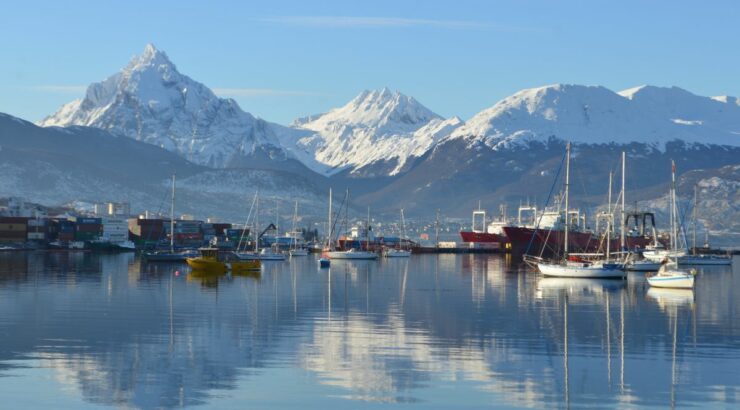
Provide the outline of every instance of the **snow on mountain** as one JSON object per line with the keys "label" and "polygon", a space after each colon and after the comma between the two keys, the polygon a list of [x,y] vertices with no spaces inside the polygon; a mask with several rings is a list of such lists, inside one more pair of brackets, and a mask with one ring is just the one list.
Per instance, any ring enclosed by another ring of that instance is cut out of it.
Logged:
{"label": "snow on mountain", "polygon": [[730,99],[721,100],[698,96],[676,87],[666,88],[642,86],[616,93],[604,87],[556,84],[548,86],[523,90],[498,102],[493,106],[477,114],[449,136],[448,139],[466,139],[469,143],[482,142],[495,149],[526,141],[537,140],[543,141],[551,137],[582,143],[614,143],[647,142],[660,147],[668,142],[676,139],[691,143],[727,145],[740,145],[740,107]]}
{"label": "snow on mountain", "polygon": [[84,99],[73,101],[61,107],[59,111],[41,121],[38,125],[47,126],[85,125],[103,129],[168,149],[196,163],[213,167],[226,167],[235,157],[254,156],[276,160],[284,160],[290,156],[281,146],[278,138],[283,134],[295,135],[295,131],[279,125],[267,122],[241,110],[235,100],[219,98],[206,86],[180,73],[164,52],[149,44],[141,55],[135,56],[123,70],[98,83],[89,85]]}
{"label": "snow on mountain", "polygon": [[315,175],[270,169],[213,169],[193,164],[174,153],[155,146],[95,128],[78,126],[60,127],[40,127],[15,117],[0,113],[0,171],[4,177],[0,181],[0,197],[19,196],[36,203],[51,206],[67,203],[97,203],[111,201],[130,203],[133,211],[166,211],[169,204],[171,174],[177,174],[177,212],[191,214],[201,218],[216,216],[230,221],[243,221],[255,189],[264,198],[277,199],[291,204],[300,198],[303,214],[324,215],[326,203],[326,188]]}
{"label": "snow on mountain", "polygon": [[[302,130],[311,130],[313,134],[292,142],[291,149],[295,152],[304,152],[307,157],[313,156],[318,162],[331,168],[324,172],[331,174],[349,169],[353,175],[372,176],[395,175],[408,169],[414,158],[422,155],[439,141],[464,122],[456,117],[445,120],[418,102],[414,98],[384,88],[380,90],[364,91],[344,106],[319,115],[297,119],[292,126]],[[283,140],[284,144],[290,146],[291,142]]]}

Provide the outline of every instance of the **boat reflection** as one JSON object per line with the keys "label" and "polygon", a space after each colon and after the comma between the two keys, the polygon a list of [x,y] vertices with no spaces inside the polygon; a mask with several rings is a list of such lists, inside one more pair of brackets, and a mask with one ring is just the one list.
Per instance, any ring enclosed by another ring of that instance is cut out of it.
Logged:
{"label": "boat reflection", "polygon": [[690,306],[694,304],[695,297],[693,289],[682,289],[660,288],[651,287],[646,291],[646,296],[656,302],[664,310],[672,306]]}
{"label": "boat reflection", "polygon": [[[696,297],[653,289],[619,280],[541,278],[507,263],[504,259],[485,255],[436,255],[392,261],[343,261],[320,271],[313,256],[276,265],[246,277],[233,275],[173,274],[178,268],[134,274],[131,259],[90,257],[71,261],[65,268],[59,260],[14,262],[5,265],[27,269],[26,274],[0,274],[0,325],[7,336],[0,343],[0,375],[24,376],[32,387],[33,378],[8,366],[15,364],[36,367],[90,404],[150,408],[205,404],[211,407],[238,407],[251,392],[283,392],[286,385],[298,386],[279,400],[288,407],[325,408],[328,402],[342,408],[359,406],[342,400],[395,403],[424,402],[451,409],[464,403],[476,408],[492,404],[502,407],[655,407],[717,403],[731,406],[740,392],[738,326],[732,313],[737,310],[737,276],[728,271],[704,275]],[[58,271],[101,269],[72,282]],[[20,394],[0,387],[3,396]],[[51,408],[56,389],[47,394]]]}

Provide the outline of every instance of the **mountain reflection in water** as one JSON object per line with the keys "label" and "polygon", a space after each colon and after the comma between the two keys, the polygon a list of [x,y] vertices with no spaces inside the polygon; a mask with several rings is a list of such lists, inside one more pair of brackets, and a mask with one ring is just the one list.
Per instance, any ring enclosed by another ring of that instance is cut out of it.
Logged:
{"label": "mountain reflection in water", "polygon": [[526,269],[512,256],[484,255],[415,255],[406,260],[335,261],[330,269],[319,270],[314,257],[264,263],[261,272],[241,275],[197,275],[183,265],[143,264],[134,254],[36,253],[0,255],[0,392],[5,402],[27,407],[77,407],[107,405],[149,408],[204,404],[210,407],[269,407],[340,408],[418,402],[425,407],[577,407],[670,406],[735,407],[740,397],[740,283],[737,266],[700,268],[695,292],[649,289],[641,274],[630,274],[626,281],[546,279]]}

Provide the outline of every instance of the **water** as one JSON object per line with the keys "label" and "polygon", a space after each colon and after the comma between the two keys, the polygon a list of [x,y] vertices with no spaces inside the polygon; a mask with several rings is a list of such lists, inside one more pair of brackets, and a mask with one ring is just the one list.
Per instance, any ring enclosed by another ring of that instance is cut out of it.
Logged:
{"label": "water", "polygon": [[408,260],[334,261],[331,270],[319,270],[313,256],[265,264],[259,276],[192,277],[182,265],[144,265],[132,254],[109,255],[50,253],[0,255],[0,408],[166,407],[200,405],[216,408],[373,408],[388,405],[416,408],[481,408],[494,406],[511,408],[686,407],[737,408],[740,394],[740,260],[736,257],[734,267],[700,268],[695,292],[649,290],[641,274],[630,274],[626,282],[544,279],[504,255],[417,255]]}

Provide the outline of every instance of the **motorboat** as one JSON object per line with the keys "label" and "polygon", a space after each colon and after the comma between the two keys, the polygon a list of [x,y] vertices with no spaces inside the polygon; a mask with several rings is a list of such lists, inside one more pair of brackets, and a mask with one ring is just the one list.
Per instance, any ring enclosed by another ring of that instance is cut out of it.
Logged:
{"label": "motorboat", "polygon": [[228,254],[223,257],[219,254],[219,249],[215,248],[201,248],[199,257],[190,257],[186,259],[187,264],[195,271],[210,273],[224,273],[230,271],[240,271],[255,270],[260,268],[261,264],[259,260],[244,261],[236,257],[233,253]]}

